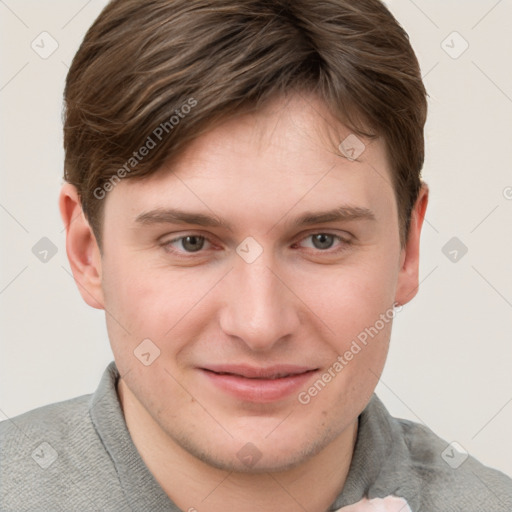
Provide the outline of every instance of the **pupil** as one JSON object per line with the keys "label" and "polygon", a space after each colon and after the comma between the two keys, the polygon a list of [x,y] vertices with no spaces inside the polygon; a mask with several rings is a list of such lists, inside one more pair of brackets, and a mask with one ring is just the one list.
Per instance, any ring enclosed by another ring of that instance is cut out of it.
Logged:
{"label": "pupil", "polygon": [[323,234],[313,235],[313,242],[316,248],[321,249],[327,249],[331,247],[333,243],[333,237],[330,235]]}
{"label": "pupil", "polygon": [[191,252],[195,252],[199,250],[203,247],[204,243],[204,239],[202,237],[192,236],[188,236],[183,239],[183,246],[186,250]]}

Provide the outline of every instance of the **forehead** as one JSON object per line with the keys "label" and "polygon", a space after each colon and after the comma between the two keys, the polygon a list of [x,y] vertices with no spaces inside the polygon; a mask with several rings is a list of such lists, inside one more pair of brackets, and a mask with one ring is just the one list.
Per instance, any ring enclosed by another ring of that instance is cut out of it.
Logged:
{"label": "forehead", "polygon": [[170,160],[151,176],[140,180],[124,180],[111,192],[107,202],[110,208],[121,207],[130,208],[132,221],[150,208],[191,208],[211,214],[222,211],[226,216],[251,217],[274,217],[294,208],[297,212],[346,205],[361,208],[379,207],[379,202],[393,200],[390,171],[383,141],[377,138],[370,141],[352,133],[350,129],[333,118],[324,104],[314,97],[295,96],[287,99],[277,99],[259,111],[230,119],[198,137],[176,158]]}
{"label": "forehead", "polygon": [[[276,164],[272,166],[274,172],[286,174],[289,170],[290,157],[295,157],[294,164],[308,156],[308,164],[316,160],[321,165],[330,156],[329,160],[335,163],[342,159],[362,157],[369,145],[377,144],[377,151],[385,151],[383,142],[377,139],[371,141],[355,134],[352,130],[336,119],[322,100],[311,93],[297,94],[285,97],[276,97],[260,110],[236,116],[215,127],[191,143],[175,162],[169,161],[162,171],[171,167],[177,169],[186,160],[188,165],[194,160],[212,161],[217,157],[225,159],[227,154],[239,164],[239,160],[244,160],[249,167],[251,163],[247,157],[257,155],[258,159],[254,164],[270,157]],[[226,171],[232,167],[227,165]],[[311,168],[312,173],[317,171]]]}

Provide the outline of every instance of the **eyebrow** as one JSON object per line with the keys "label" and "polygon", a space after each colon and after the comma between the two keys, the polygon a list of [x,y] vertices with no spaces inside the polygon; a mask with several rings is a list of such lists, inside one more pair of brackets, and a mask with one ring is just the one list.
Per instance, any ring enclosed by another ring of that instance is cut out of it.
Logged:
{"label": "eyebrow", "polygon": [[[145,225],[160,224],[185,224],[198,225],[208,227],[221,227],[231,231],[233,230],[231,225],[225,220],[218,217],[196,212],[187,212],[182,210],[171,208],[160,208],[145,212],[137,216],[135,220],[136,223]],[[291,225],[297,227],[329,222],[360,220],[376,220],[375,214],[368,208],[349,206],[341,206],[331,210],[316,212],[305,212],[295,219],[291,221]]]}

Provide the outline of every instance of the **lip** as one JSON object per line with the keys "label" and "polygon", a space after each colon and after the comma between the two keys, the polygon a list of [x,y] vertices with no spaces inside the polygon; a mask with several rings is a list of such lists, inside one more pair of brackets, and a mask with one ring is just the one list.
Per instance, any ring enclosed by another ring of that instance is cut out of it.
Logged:
{"label": "lip", "polygon": [[265,368],[246,365],[212,365],[205,368],[199,368],[205,377],[218,388],[244,401],[267,403],[284,399],[300,389],[319,369],[293,365],[277,365]]}

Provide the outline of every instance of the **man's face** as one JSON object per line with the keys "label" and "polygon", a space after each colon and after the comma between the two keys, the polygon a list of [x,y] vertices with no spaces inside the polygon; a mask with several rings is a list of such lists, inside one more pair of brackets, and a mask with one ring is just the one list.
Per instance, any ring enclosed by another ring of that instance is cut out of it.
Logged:
{"label": "man's face", "polygon": [[[123,180],[106,198],[103,232],[102,285],[109,334],[117,366],[130,396],[142,404],[152,422],[167,435],[170,441],[212,465],[226,469],[253,471],[285,469],[306,460],[353,426],[377,384],[387,354],[403,252],[400,247],[397,209],[383,140],[372,141],[356,162],[342,156],[330,141],[342,142],[352,132],[336,123],[318,100],[295,98],[277,101],[263,111],[229,121],[194,141],[178,159],[144,181]],[[222,220],[220,224],[172,220],[171,210]],[[337,209],[342,213],[338,219],[311,217]]]}

